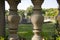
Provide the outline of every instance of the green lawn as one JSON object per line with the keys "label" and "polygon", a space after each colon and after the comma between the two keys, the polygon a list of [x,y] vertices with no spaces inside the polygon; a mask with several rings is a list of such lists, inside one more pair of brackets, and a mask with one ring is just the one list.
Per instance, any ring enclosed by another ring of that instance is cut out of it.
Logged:
{"label": "green lawn", "polygon": [[27,40],[31,40],[31,39],[33,35],[32,28],[32,24],[23,24],[19,25],[19,27],[18,34],[23,37],[27,39]]}
{"label": "green lawn", "polygon": [[[31,24],[19,24],[18,33],[19,36],[26,38],[26,40],[31,40],[32,36],[34,35],[32,31],[33,29],[33,25]],[[42,26],[42,30],[41,34],[43,35],[46,40],[51,40],[52,39],[52,35],[55,33],[54,29],[55,31],[55,27],[53,23],[44,23]],[[8,33],[8,32],[7,31],[7,33]],[[59,38],[58,37],[58,39],[59,39]]]}
{"label": "green lawn", "polygon": [[[33,32],[32,31],[33,27],[32,24],[23,24],[19,25],[18,35],[19,34],[21,36],[26,38],[27,40],[31,40],[32,36],[33,36]],[[54,33],[54,28],[55,30],[54,25],[53,23],[45,23],[44,25],[43,23],[42,29],[42,33],[41,34],[45,37],[51,38],[51,37]]]}

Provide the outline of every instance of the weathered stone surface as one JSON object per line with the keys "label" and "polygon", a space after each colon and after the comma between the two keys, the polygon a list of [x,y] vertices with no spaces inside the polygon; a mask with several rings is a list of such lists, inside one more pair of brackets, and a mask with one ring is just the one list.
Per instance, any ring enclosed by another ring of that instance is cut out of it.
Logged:
{"label": "weathered stone surface", "polygon": [[58,5],[59,3],[59,9],[58,7],[59,13],[57,17],[58,25],[58,30],[57,28],[58,32],[58,35],[60,35],[60,0],[57,0]]}
{"label": "weathered stone surface", "polygon": [[17,0],[7,0],[10,6],[9,14],[8,19],[9,28],[8,26],[9,30],[9,35],[8,40],[19,40],[20,39],[18,35],[17,34],[19,21],[20,21],[20,18],[17,12],[17,7],[20,1],[19,0],[15,1]]}
{"label": "weathered stone surface", "polygon": [[4,36],[5,34],[5,4],[4,0],[0,0],[0,36]]}
{"label": "weathered stone surface", "polygon": [[19,40],[19,38],[17,34],[10,34],[8,38],[10,40]]}
{"label": "weathered stone surface", "polygon": [[43,0],[32,0],[33,6],[34,4],[33,13],[31,17],[31,21],[34,27],[33,26],[34,37],[33,35],[32,40],[42,40],[42,36],[40,35],[41,29],[43,27],[41,27],[43,23],[44,17],[43,18],[42,13],[41,9],[42,11],[41,6],[43,2]]}
{"label": "weathered stone surface", "polygon": [[57,0],[57,2],[60,6],[60,0]]}

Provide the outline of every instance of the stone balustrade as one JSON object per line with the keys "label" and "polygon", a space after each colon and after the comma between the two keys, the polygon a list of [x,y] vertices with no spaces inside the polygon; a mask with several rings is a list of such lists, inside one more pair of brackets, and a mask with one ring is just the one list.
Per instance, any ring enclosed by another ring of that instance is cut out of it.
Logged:
{"label": "stone balustrade", "polygon": [[4,0],[0,0],[0,36],[5,36],[5,1]]}
{"label": "stone balustrade", "polygon": [[[18,4],[22,1],[20,0],[6,0],[8,3],[10,7],[9,11],[8,22],[9,25],[8,28],[9,33],[8,40],[20,40],[19,36],[17,34],[18,30],[18,26],[20,18],[20,17],[17,12],[19,10],[17,8]],[[45,0],[31,0],[32,4],[34,5],[32,17],[31,15],[31,21],[33,25],[33,30],[34,36],[33,34],[32,40],[42,40],[42,37],[40,33],[41,33],[42,26],[44,18],[42,14],[42,10],[41,6],[44,1]],[[5,36],[5,0],[0,0],[0,36]],[[59,27],[58,32],[60,36],[60,0],[57,0],[57,2],[59,6],[58,11],[59,9],[59,15],[58,13],[57,20],[59,25],[57,26]]]}
{"label": "stone balustrade", "polygon": [[19,21],[20,19],[20,17],[17,12],[17,7],[20,1],[18,0],[7,0],[8,4],[9,3],[10,6],[8,19],[9,28],[8,26],[9,30],[9,33],[8,40],[20,40],[19,36],[17,34]]}
{"label": "stone balustrade", "polygon": [[58,11],[59,9],[59,12],[57,16],[58,27],[57,31],[58,29],[58,35],[60,35],[60,0],[57,0],[57,2],[59,6]]}
{"label": "stone balustrade", "polygon": [[42,40],[42,37],[40,33],[41,33],[42,26],[44,18],[42,15],[42,11],[40,10],[42,10],[41,6],[44,0],[31,0],[34,6],[33,11],[33,13],[31,17],[31,21],[34,27],[33,26],[34,37],[33,35],[32,40]]}

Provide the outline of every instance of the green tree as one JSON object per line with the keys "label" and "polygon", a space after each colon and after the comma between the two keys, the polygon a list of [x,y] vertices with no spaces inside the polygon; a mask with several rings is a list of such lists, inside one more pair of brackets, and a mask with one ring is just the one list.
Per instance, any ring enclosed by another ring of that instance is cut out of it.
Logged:
{"label": "green tree", "polygon": [[45,16],[46,9],[42,9],[43,15]]}
{"label": "green tree", "polygon": [[19,15],[24,16],[25,10],[18,10]]}
{"label": "green tree", "polygon": [[33,6],[31,6],[27,8],[26,12],[28,16],[32,16],[31,15],[33,12]]}
{"label": "green tree", "polygon": [[6,16],[10,13],[9,12],[8,10],[5,10],[5,14]]}
{"label": "green tree", "polygon": [[50,9],[46,9],[46,14],[44,15],[49,16],[54,16],[52,17],[57,16],[58,12],[58,9],[54,9],[52,8]]}

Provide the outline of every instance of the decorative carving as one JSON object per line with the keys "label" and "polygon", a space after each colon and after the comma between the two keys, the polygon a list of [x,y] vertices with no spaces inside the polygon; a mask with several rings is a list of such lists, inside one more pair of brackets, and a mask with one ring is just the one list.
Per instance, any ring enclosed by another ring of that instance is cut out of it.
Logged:
{"label": "decorative carving", "polygon": [[33,11],[33,15],[31,17],[31,21],[34,27],[33,26],[34,37],[33,35],[32,40],[42,40],[42,38],[40,34],[41,30],[41,27],[43,23],[44,17],[43,18],[42,13],[41,9],[42,11],[41,6],[43,2],[43,0],[32,0],[32,2],[34,6]]}
{"label": "decorative carving", "polygon": [[9,30],[9,35],[8,40],[20,40],[20,39],[17,34],[19,21],[20,19],[20,17],[17,13],[17,5],[18,5],[20,1],[18,0],[7,0],[10,6],[9,14],[8,19],[9,28],[8,26]]}
{"label": "decorative carving", "polygon": [[14,1],[10,0],[5,0],[8,1],[9,5],[11,4],[11,5],[15,4],[13,5],[17,5],[22,1],[20,0],[12,0]]}
{"label": "decorative carving", "polygon": [[42,4],[44,0],[31,0],[34,6],[37,5],[42,5]]}
{"label": "decorative carving", "polygon": [[58,25],[58,30],[57,28],[58,32],[58,35],[60,35],[60,0],[57,0],[58,5],[59,3],[59,9],[58,7],[59,13],[57,17]]}

